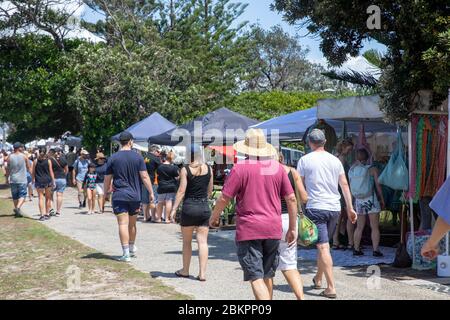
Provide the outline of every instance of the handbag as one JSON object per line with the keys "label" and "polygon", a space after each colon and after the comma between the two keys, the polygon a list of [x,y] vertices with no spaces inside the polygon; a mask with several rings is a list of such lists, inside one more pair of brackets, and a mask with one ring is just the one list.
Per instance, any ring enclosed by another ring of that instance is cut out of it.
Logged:
{"label": "handbag", "polygon": [[302,207],[301,198],[296,184],[294,184],[295,190],[295,194],[297,199],[298,211],[298,241],[297,239],[298,244],[302,246],[307,247],[314,244],[318,241],[318,230],[316,225],[309,218],[304,215],[304,211]]}
{"label": "handbag", "polygon": [[393,267],[398,268],[408,268],[412,266],[412,260],[407,250],[405,241],[406,227],[406,219],[407,221],[406,212],[406,205],[404,204],[402,205],[401,216],[401,237],[400,244],[396,251],[395,258],[393,263]]}
{"label": "handbag", "polygon": [[379,183],[389,187],[394,190],[408,190],[409,186],[409,176],[408,169],[405,162],[405,157],[403,151],[403,143],[400,130],[397,130],[397,144],[396,148],[393,152],[389,161],[387,165],[379,177]]}

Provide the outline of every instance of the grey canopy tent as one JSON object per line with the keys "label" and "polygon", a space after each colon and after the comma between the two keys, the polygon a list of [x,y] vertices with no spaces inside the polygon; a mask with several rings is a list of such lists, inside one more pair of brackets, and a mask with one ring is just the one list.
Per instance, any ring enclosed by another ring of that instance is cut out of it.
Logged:
{"label": "grey canopy tent", "polygon": [[[133,136],[135,142],[147,142],[149,137],[154,136],[175,128],[176,126],[157,112],[131,126],[126,131],[130,132]],[[118,141],[119,139],[120,133],[112,137],[112,141]]]}
{"label": "grey canopy tent", "polygon": [[248,128],[258,123],[257,121],[225,108],[221,108],[202,116],[201,116],[192,121],[157,136],[153,136],[148,139],[149,143],[169,146],[182,145],[188,145],[192,143],[203,145],[229,145],[237,141],[243,139]]}

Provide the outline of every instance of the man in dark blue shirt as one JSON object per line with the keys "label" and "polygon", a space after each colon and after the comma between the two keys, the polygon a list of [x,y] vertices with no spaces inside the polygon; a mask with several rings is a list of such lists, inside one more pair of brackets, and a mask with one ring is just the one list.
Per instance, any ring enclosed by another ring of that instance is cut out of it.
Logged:
{"label": "man in dark blue shirt", "polygon": [[133,137],[131,133],[127,132],[123,132],[119,138],[121,146],[121,150],[113,155],[108,159],[105,179],[104,182],[105,191],[111,189],[111,182],[113,179],[112,188],[113,188],[112,203],[114,213],[117,217],[119,228],[119,234],[123,252],[123,256],[118,259],[121,261],[129,262],[131,257],[135,257],[137,249],[135,248],[137,214],[139,213],[142,198],[141,194],[142,182],[149,193],[150,201],[154,198],[151,181],[149,177],[143,157],[132,150],[133,142]]}

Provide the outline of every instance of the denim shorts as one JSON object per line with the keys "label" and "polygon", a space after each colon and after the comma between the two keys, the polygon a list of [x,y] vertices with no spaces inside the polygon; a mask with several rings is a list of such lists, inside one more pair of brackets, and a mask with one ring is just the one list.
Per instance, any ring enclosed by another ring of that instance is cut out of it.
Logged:
{"label": "denim shorts", "polygon": [[18,200],[24,198],[26,198],[27,194],[27,184],[13,183],[10,184],[10,185],[12,197],[13,200]]}
{"label": "denim shorts", "polygon": [[137,215],[140,211],[141,202],[131,201],[123,201],[113,200],[112,203],[113,210],[114,214],[118,215],[128,213],[129,216],[133,216]]}
{"label": "denim shorts", "polygon": [[314,222],[317,227],[318,231],[318,239],[317,244],[324,244],[329,243],[330,239],[331,239],[336,227],[339,216],[341,212],[339,211],[332,211],[316,209],[307,209],[305,215],[313,222]]}
{"label": "denim shorts", "polygon": [[67,183],[66,179],[55,179],[55,187],[53,191],[59,193],[63,193],[65,191],[67,184]]}
{"label": "denim shorts", "polygon": [[257,240],[241,241],[237,242],[237,253],[240,264],[244,272],[244,281],[252,281],[260,279],[269,279],[274,277],[279,264],[280,249],[279,248],[281,240],[265,239],[263,240]]}
{"label": "denim shorts", "polygon": [[[146,205],[150,204],[149,195],[149,193],[147,189],[143,184],[142,187],[142,193],[141,191],[142,197],[142,204]],[[153,184],[152,187],[152,188],[154,195],[154,199],[153,203],[156,204],[158,203],[158,195],[157,190],[158,186]]]}
{"label": "denim shorts", "polygon": [[176,194],[174,193],[162,193],[158,194],[158,202],[169,201],[174,201],[175,199]]}

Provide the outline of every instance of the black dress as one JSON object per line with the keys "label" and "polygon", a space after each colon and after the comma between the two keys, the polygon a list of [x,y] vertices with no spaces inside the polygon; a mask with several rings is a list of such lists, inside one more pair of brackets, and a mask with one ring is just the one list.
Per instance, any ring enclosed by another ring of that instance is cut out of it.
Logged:
{"label": "black dress", "polygon": [[44,189],[52,186],[52,179],[50,175],[49,160],[47,159],[38,159],[36,163],[35,172],[35,185],[36,189]]}
{"label": "black dress", "polygon": [[211,214],[211,210],[208,201],[208,188],[211,175],[211,169],[208,165],[208,173],[200,176],[194,176],[191,171],[189,166],[186,166],[187,176],[187,185],[181,215],[181,221],[180,225],[183,227],[202,226],[209,226],[209,221]]}

